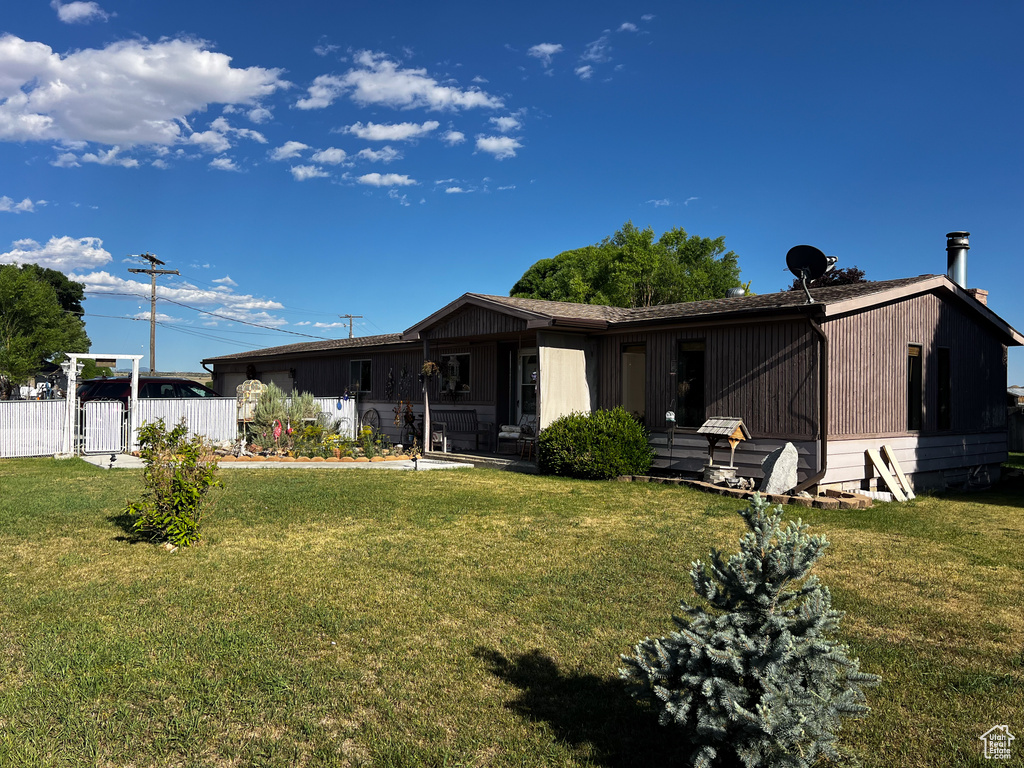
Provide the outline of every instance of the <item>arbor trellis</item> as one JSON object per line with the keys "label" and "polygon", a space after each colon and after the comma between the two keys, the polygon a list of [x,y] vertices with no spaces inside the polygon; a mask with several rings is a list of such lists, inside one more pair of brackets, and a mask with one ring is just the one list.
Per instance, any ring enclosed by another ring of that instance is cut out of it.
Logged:
{"label": "arbor trellis", "polygon": [[647,638],[634,647],[632,656],[622,655],[621,677],[634,684],[636,695],[650,698],[660,709],[660,723],[680,727],[691,748],[691,765],[708,768],[735,755],[747,768],[808,768],[822,758],[839,758],[835,743],[843,716],[863,716],[868,710],[862,688],[879,683],[877,676],[860,672],[859,661],[848,657],[848,648],[834,639],[842,614],[832,608],[829,590],[808,573],[829,544],[824,536],[810,536],[800,520],[781,528],[782,506],[770,511],[768,501],[755,494],[747,509],[740,511],[750,531],[740,540],[740,552],[724,561],[720,552],[712,549],[710,567],[696,560],[690,573],[696,593],[709,608],[681,602],[682,617],[673,617],[678,629],[666,638]]}

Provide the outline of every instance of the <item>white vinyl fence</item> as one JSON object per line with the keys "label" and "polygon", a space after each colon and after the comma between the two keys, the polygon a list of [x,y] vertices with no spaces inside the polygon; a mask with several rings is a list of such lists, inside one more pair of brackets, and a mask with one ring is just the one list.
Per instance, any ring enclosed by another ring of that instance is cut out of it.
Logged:
{"label": "white vinyl fence", "polygon": [[64,450],[67,428],[66,403],[63,399],[42,401],[12,401],[0,402],[0,457],[5,458],[54,455]]}
{"label": "white vinyl fence", "polygon": [[[191,436],[198,434],[213,442],[234,441],[237,436],[237,402],[235,398],[155,399],[146,398],[138,401],[138,425],[142,425],[163,417],[166,427],[173,427],[184,417]],[[354,400],[340,400],[336,398],[315,398],[323,414],[333,422],[339,423],[339,433],[346,437],[354,439],[356,432],[356,404]]]}
{"label": "white vinyl fence", "polygon": [[[49,401],[20,401],[0,402],[0,458],[55,455],[65,450],[67,423],[66,400]],[[137,422],[139,426],[162,418],[167,427],[172,427],[184,418],[190,435],[200,435],[212,442],[233,441],[237,438],[237,402],[235,398],[199,398],[167,399],[145,398],[137,401]],[[127,420],[124,416],[124,405],[115,401],[91,401],[84,404],[83,414],[84,435],[71,443],[86,453],[120,452],[128,449],[126,442]],[[355,399],[315,398],[324,415],[338,426],[340,434],[351,439],[355,437],[357,426]]]}
{"label": "white vinyl fence", "polygon": [[315,398],[323,413],[331,422],[338,424],[338,431],[341,436],[351,439],[356,438],[357,424],[357,412],[355,399],[344,400],[337,398]]}
{"label": "white vinyl fence", "polygon": [[234,441],[237,435],[237,402],[235,398],[209,398],[162,399],[152,398],[139,399],[137,405],[138,412],[137,421],[139,426],[162,418],[167,428],[172,428],[184,418],[190,435],[201,435],[211,442]]}
{"label": "white vinyl fence", "polygon": [[121,453],[127,428],[124,405],[118,401],[89,401],[84,404],[84,416],[83,423],[84,435],[83,452],[88,454],[97,453]]}

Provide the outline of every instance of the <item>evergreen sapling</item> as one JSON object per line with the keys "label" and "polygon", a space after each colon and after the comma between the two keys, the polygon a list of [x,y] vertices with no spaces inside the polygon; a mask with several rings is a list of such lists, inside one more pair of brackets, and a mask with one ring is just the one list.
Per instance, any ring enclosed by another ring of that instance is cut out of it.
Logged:
{"label": "evergreen sapling", "polygon": [[740,539],[740,551],[725,562],[720,551],[712,549],[710,566],[694,561],[690,574],[696,593],[709,607],[680,604],[683,616],[673,616],[677,629],[665,638],[644,640],[634,647],[632,656],[623,655],[620,676],[634,685],[634,694],[650,699],[659,707],[661,724],[679,726],[691,745],[690,762],[698,768],[739,762],[748,768],[806,768],[823,759],[839,759],[836,742],[842,716],[861,717],[869,711],[861,688],[878,684],[880,677],[860,672],[858,660],[848,657],[848,648],[835,639],[842,613],[832,608],[829,590],[808,573],[829,544],[824,536],[811,536],[800,519],[781,528],[782,506],[770,511],[768,502],[755,493],[747,509],[739,511],[750,530]]}

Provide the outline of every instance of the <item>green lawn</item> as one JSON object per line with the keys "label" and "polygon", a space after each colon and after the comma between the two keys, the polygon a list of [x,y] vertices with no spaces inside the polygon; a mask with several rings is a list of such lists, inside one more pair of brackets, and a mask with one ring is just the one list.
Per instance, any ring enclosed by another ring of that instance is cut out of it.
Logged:
{"label": "green lawn", "polygon": [[[646,635],[666,634],[679,597],[690,597],[689,564],[715,546],[734,552],[743,527],[735,501],[672,486],[570,481],[489,471],[224,471],[202,547],[175,553],[130,539],[119,510],[140,488],[141,471],[102,471],[79,461],[0,461],[0,655],[0,765],[123,766],[644,766],[681,764],[673,732],[624,695],[617,678],[618,656]],[[980,734],[1003,723],[1017,736],[1013,757],[1024,756],[1024,496],[1019,485],[972,496],[928,497],[860,512],[790,509],[833,542],[818,571],[846,615],[842,632],[865,671],[882,674],[882,686],[868,690],[871,716],[848,724],[842,741],[863,766],[989,765],[980,755]]]}

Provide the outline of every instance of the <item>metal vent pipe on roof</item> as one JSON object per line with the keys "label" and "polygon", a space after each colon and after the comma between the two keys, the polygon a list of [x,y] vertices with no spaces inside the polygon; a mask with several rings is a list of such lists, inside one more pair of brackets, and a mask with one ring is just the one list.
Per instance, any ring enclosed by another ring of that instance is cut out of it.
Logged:
{"label": "metal vent pipe on roof", "polygon": [[967,289],[967,252],[970,248],[968,238],[971,233],[964,231],[955,231],[947,234],[947,276],[955,283],[963,289]]}
{"label": "metal vent pipe on roof", "polygon": [[745,295],[745,289],[741,287],[735,287],[727,289],[726,298],[734,298],[741,297]]}

